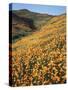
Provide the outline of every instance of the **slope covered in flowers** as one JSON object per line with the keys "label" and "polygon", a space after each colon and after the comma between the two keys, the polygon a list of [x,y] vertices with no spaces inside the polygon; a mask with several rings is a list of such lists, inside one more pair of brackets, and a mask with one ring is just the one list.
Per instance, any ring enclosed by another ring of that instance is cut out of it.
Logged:
{"label": "slope covered in flowers", "polygon": [[21,86],[38,85],[55,84],[59,84],[66,83],[66,16],[64,15],[59,15],[61,16],[56,16],[49,21],[47,25],[45,25],[38,31],[37,31],[30,35],[23,38],[15,43],[12,44],[12,53],[10,50],[10,60],[12,60],[12,63],[10,63],[10,70],[12,67],[12,77],[11,79],[10,77],[10,82],[12,78],[12,87],[13,86]]}

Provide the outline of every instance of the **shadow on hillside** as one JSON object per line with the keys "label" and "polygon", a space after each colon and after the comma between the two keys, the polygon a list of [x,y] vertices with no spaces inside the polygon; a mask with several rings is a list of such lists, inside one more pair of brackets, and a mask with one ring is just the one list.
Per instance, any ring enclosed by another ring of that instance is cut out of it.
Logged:
{"label": "shadow on hillside", "polygon": [[[31,19],[26,17],[20,17],[13,13],[12,13],[12,19],[15,19],[17,21],[17,23],[21,23],[21,24],[23,23],[29,26],[32,30],[35,30],[36,29],[36,27],[35,28],[34,21]],[[11,16],[11,15],[10,16]],[[16,23],[15,24],[16,24]]]}

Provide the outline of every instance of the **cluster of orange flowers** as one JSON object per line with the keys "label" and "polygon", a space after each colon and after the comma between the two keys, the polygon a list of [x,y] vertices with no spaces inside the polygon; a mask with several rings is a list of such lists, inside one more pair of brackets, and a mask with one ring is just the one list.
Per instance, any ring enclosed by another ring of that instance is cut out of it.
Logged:
{"label": "cluster of orange flowers", "polygon": [[[26,50],[24,49],[16,49],[16,51],[13,51],[12,54],[12,86],[21,86],[21,85],[25,86],[28,85],[26,86],[31,85],[38,85],[53,84],[66,83],[66,42],[65,44],[66,40],[65,35],[60,36],[58,37],[60,38],[54,37],[51,42],[46,45],[44,45],[43,49],[39,44],[39,47],[31,47]],[[43,47],[43,44],[42,45]]]}

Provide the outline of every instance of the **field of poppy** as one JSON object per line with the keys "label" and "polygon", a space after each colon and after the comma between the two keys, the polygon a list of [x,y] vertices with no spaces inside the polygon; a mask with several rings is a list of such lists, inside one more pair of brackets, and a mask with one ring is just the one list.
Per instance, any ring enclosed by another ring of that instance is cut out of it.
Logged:
{"label": "field of poppy", "polygon": [[40,29],[39,31],[34,32],[30,35],[24,37],[19,40],[11,45],[10,45],[12,48],[12,52],[10,49],[10,60],[13,62],[11,63],[10,64],[10,72],[12,68],[12,73],[9,74],[11,74],[10,77],[10,83],[12,80],[12,86],[25,86],[36,85],[40,85],[57,84],[61,84],[66,83],[66,15],[64,14],[65,15],[61,15],[53,17],[47,24],[48,25],[43,25]]}

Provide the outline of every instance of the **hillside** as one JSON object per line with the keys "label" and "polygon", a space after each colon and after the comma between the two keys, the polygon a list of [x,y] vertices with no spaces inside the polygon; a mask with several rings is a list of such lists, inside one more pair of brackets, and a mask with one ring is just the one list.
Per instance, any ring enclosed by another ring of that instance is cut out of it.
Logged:
{"label": "hillside", "polygon": [[[26,44],[28,47],[30,43],[32,47],[33,45],[34,47],[33,43],[34,45],[34,42],[37,47],[36,43],[40,45],[42,43],[39,43],[44,41],[42,40],[46,41],[46,39],[49,40],[47,39],[52,39],[50,38],[54,35],[55,38],[57,36],[54,34],[58,34],[58,36],[64,33],[65,31],[66,26],[65,25],[65,15],[60,15],[62,16],[57,16],[53,18],[48,22],[47,26],[45,25],[38,31],[35,32],[31,35],[23,38],[19,41],[12,45],[14,46],[15,46],[15,47],[19,45],[19,42],[21,46],[21,44],[24,45],[26,48]],[[60,33],[59,34],[59,32],[60,32]],[[27,45],[27,43],[28,43],[28,44]]]}
{"label": "hillside", "polygon": [[[24,17],[24,18],[28,17],[28,19],[32,19],[34,22],[34,26],[36,23],[36,19],[35,21],[34,16],[37,17],[38,27],[44,20],[45,22],[46,23],[42,24],[40,28],[36,27],[36,31],[35,31],[30,34],[25,36],[26,37],[21,37],[19,41],[18,39],[15,43],[11,43],[13,44],[9,46],[12,47],[12,51],[10,51],[10,57],[12,57],[12,63],[10,65],[10,70],[12,67],[13,72],[12,73],[12,82],[13,82],[12,86],[18,86],[23,85],[21,86],[32,85],[38,85],[55,84],[59,84],[66,83],[66,14],[64,14],[56,16],[51,16],[51,18],[49,20],[45,21],[47,19],[46,17],[49,17],[49,15],[45,14],[41,16],[41,14],[31,12],[26,10],[27,11],[24,11],[25,14],[22,13],[22,9],[21,11],[14,11],[13,13],[17,15],[19,15],[20,18]],[[32,14],[30,15],[25,13],[29,12],[28,13]],[[41,20],[39,19],[44,18]],[[38,18],[40,21],[39,23]],[[29,26],[28,26],[28,27],[32,28]],[[11,61],[11,58],[10,59]],[[11,79],[10,80],[11,82]]]}
{"label": "hillside", "polygon": [[[16,10],[12,11],[12,17],[11,15],[12,19],[12,36],[13,40],[12,38],[13,42],[15,42],[20,39],[22,39],[20,38],[31,34],[33,33],[31,32],[34,32],[38,30],[45,24],[47,24],[47,20],[48,22],[53,16],[46,14],[42,14],[29,11],[29,10],[24,9],[22,10],[18,10],[14,11]],[[11,11],[10,12],[11,14]]]}
{"label": "hillside", "polygon": [[42,25],[43,23],[43,25],[48,23],[46,22],[49,21],[53,16],[54,18],[54,16],[46,14],[42,14],[30,11],[26,9],[24,9],[22,10],[13,11],[13,13],[14,13],[20,17],[22,18],[23,17],[28,17],[28,18],[33,20],[34,21],[34,25],[38,28],[40,28]]}

